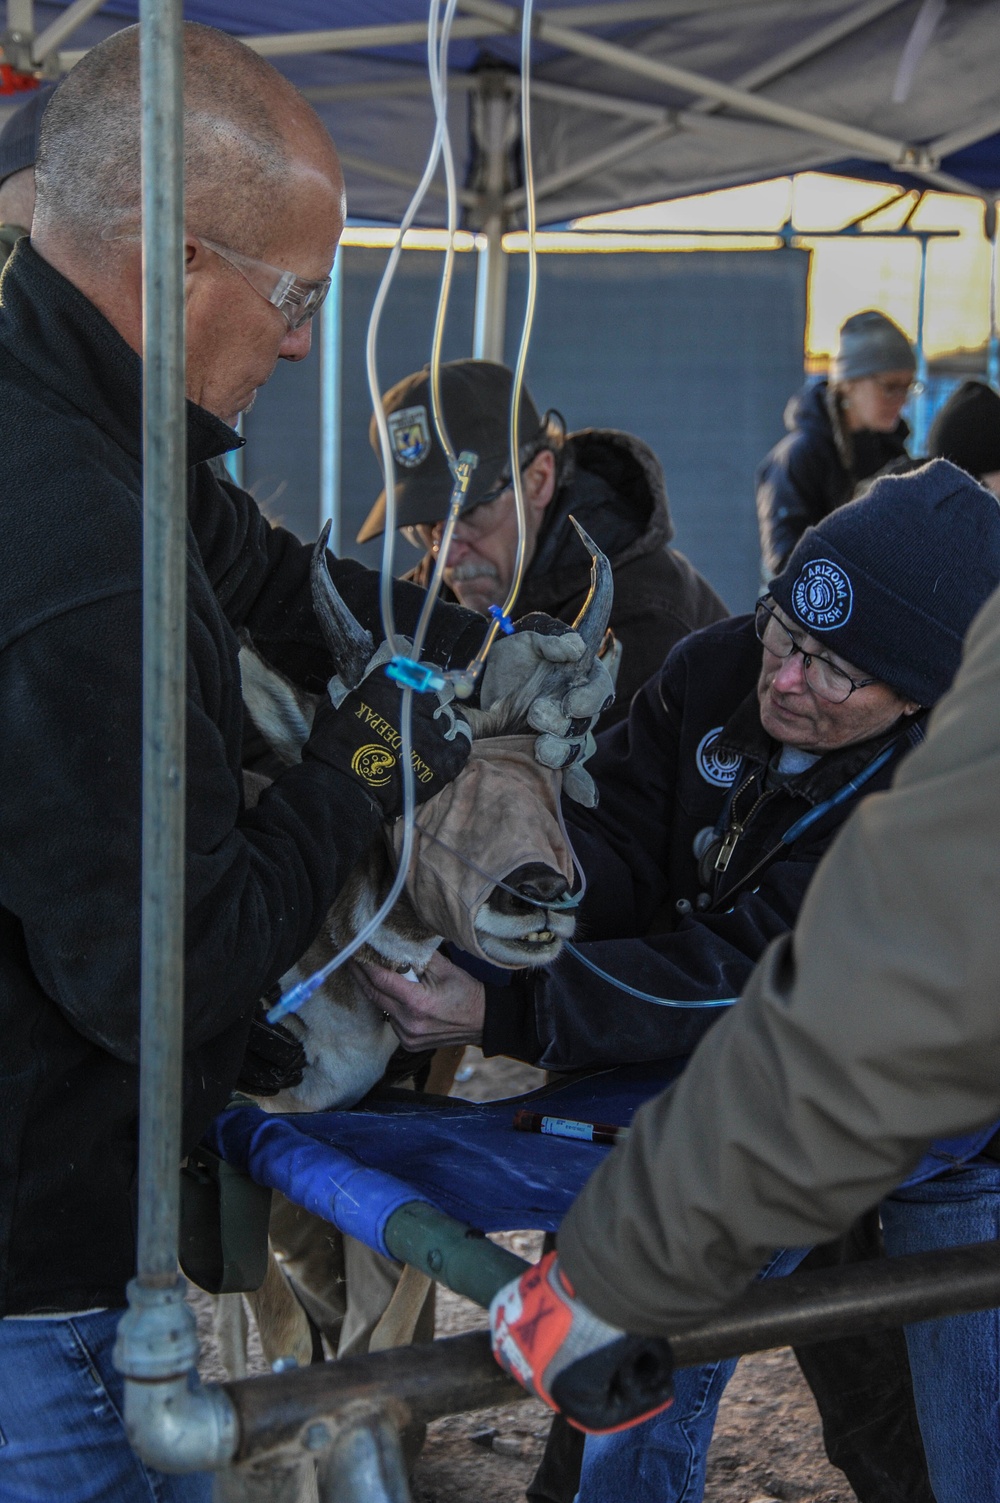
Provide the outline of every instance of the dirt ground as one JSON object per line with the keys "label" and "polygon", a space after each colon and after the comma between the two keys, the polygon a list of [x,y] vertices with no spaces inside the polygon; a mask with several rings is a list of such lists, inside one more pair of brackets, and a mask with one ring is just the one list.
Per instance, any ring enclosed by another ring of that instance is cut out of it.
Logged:
{"label": "dirt ground", "polygon": [[[819,1422],[814,1402],[789,1351],[777,1351],[743,1359],[723,1401],[708,1464],[706,1503],[851,1503],[855,1496],[841,1473],[828,1464],[823,1453]],[[432,1425],[413,1477],[413,1503],[519,1503],[542,1455],[549,1422],[548,1410],[535,1401],[447,1418]],[[473,1100],[497,1099],[529,1090],[542,1083],[541,1073],[509,1060],[484,1061],[477,1050],[469,1049],[454,1094]],[[437,1335],[452,1335],[485,1326],[485,1312],[443,1288],[438,1295]],[[210,1305],[205,1297],[194,1296],[202,1339],[203,1377],[218,1379],[221,1375],[211,1330]],[[541,1233],[521,1232],[496,1238],[525,1258],[538,1257]],[[263,1371],[259,1348],[251,1331],[251,1369]]]}

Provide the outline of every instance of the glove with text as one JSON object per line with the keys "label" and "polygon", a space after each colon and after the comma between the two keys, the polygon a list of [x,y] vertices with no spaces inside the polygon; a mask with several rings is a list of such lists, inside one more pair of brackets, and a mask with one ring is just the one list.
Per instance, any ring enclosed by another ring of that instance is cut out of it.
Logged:
{"label": "glove with text", "polygon": [[[372,672],[335,707],[326,697],[320,703],[302,756],[316,759],[348,775],[380,808],[386,821],[396,819],[403,813],[402,738],[400,728],[402,689],[379,668]],[[423,803],[458,775],[467,760],[471,746],[471,730],[467,721],[436,693],[412,693],[412,761],[416,802]]]}
{"label": "glove with text", "polygon": [[601,1320],[579,1300],[559,1266],[557,1252],[550,1252],[519,1278],[505,1285],[492,1300],[489,1314],[493,1353],[499,1364],[537,1398],[563,1414],[575,1428],[594,1434],[612,1433],[636,1425],[669,1407],[673,1400],[672,1361],[669,1345],[663,1338],[631,1336]]}

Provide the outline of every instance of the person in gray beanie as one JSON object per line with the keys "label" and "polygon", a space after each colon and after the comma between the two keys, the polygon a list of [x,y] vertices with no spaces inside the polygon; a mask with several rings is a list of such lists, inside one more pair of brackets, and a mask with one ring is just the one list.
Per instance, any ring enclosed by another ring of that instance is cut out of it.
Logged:
{"label": "person in gray beanie", "polygon": [[17,239],[29,234],[34,207],[35,194],[34,171],[42,116],[53,91],[53,87],[41,87],[8,118],[0,132],[0,269],[4,265]]}
{"label": "person in gray beanie", "polygon": [[769,579],[780,571],[804,531],[853,497],[860,482],[907,457],[906,440],[910,431],[900,416],[914,379],[915,355],[905,335],[892,320],[872,309],[848,317],[840,331],[839,345],[827,379],[809,383],[785,408],[786,435],[766,456],[756,474],[756,498],[764,573]]}
{"label": "person in gray beanie", "polygon": [[[595,810],[565,809],[571,840],[588,882],[579,909],[580,942],[545,969],[517,974],[505,984],[478,981],[437,956],[419,985],[379,971],[373,993],[412,1049],[425,1031],[559,1071],[669,1060],[675,1070],[737,997],[768,944],[793,926],[818,864],[862,797],[887,788],[957,670],[964,632],[1000,580],[1000,509],[986,490],[941,459],[909,475],[879,479],[865,499],[846,504],[807,531],[754,613],[705,628],[680,642],[632,702],[627,722],[602,734],[591,765],[601,798]],[[902,1336],[898,1331],[800,1349],[797,1355],[820,1406],[828,1452],[863,1503],[930,1503]],[[667,1503],[699,1499],[716,1406],[734,1363],[678,1374],[674,1408],[635,1431],[587,1442],[579,1503]],[[567,1250],[567,1276],[576,1287],[599,1288],[598,1316],[617,1325],[622,1299],[656,1306],[641,1246],[660,1234],[651,1197],[637,1197],[615,1222],[617,1301],[605,1289],[599,1208],[589,1201]],[[879,1255],[878,1220],[869,1220],[844,1244],[810,1253],[813,1267]],[[528,1497],[557,1498],[535,1482]]]}

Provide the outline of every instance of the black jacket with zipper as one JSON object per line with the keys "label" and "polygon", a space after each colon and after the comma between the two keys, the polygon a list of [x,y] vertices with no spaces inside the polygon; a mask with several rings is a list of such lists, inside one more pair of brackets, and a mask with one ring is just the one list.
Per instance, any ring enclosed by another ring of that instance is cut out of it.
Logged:
{"label": "black jacket with zipper", "polygon": [[[573,515],[610,559],[616,589],[609,624],[623,648],[615,700],[598,722],[604,730],[626,717],[631,699],[677,642],[694,630],[725,618],[728,610],[714,590],[683,554],[670,545],[674,532],[662,467],[653,450],[641,439],[619,430],[587,429],[569,434],[567,476],[547,509],[535,553],[525,573],[514,614],[519,617],[538,611],[572,623],[582,606],[590,586],[590,560],[569,520]],[[429,582],[434,560],[428,554],[408,577],[425,586]]]}
{"label": "black jacket with zipper", "polygon": [[[138,1093],[141,746],[141,361],[93,305],[21,239],[0,278],[0,410],[3,414],[0,595],[0,1315],[120,1305],[133,1266]],[[248,629],[262,652],[300,682],[321,685],[332,671],[309,600],[310,548],[264,521],[249,494],[214,477],[206,461],[239,443],[225,423],[188,404],[187,683],[184,1149],[194,1146],[235,1085],[256,1001],[309,946],[335,893],[379,826],[379,815],[353,782],[314,759],[285,772],[251,812],[244,807],[240,770],[242,719],[237,631]],[[450,607],[435,614],[428,656],[466,662],[481,641],[482,619]],[[376,576],[351,561],[334,561],[334,578],[355,614],[379,636]],[[412,630],[424,593],[400,585],[396,598],[400,628]]]}
{"label": "black jacket with zipper", "polygon": [[[792,927],[817,864],[862,795],[888,786],[900,759],[921,735],[919,719],[906,721],[881,737],[825,754],[805,772],[776,782],[768,773],[779,747],[761,726],[756,690],[762,652],[751,617],[738,617],[695,633],[673,649],[661,671],[636,695],[627,721],[598,737],[598,751],[589,763],[600,792],[600,805],[592,812],[564,803],[568,829],[588,882],[576,934],[581,954],[615,979],[658,998],[692,1003],[736,999],[769,942]],[[723,1009],[674,1009],[632,997],[566,953],[544,971],[516,973],[510,985],[488,984],[485,1053],[506,1053],[558,1070],[687,1056]],[[893,753],[857,793],[826,813],[800,838],[783,847],[782,836],[803,816],[827,801],[891,745]],[[730,835],[728,863],[722,871],[715,865],[726,835]]]}
{"label": "black jacket with zipper", "polygon": [[890,434],[866,430],[850,433],[842,419],[836,392],[824,380],[810,383],[786,405],[784,419],[788,432],[761,462],[756,475],[756,500],[763,567],[768,579],[779,573],[805,530],[854,497],[859,483],[907,456],[908,425],[902,419]]}

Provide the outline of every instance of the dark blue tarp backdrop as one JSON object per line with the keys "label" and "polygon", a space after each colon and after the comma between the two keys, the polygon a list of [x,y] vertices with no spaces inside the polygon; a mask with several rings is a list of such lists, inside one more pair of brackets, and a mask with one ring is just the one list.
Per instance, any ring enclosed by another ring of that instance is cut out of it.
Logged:
{"label": "dark blue tarp backdrop", "polygon": [[[753,485],[754,466],[781,434],[784,404],[802,381],[808,253],[791,250],[753,252],[548,254],[541,257],[538,308],[528,367],[528,382],[540,407],[557,406],[571,427],[623,427],[648,441],[663,461],[678,547],[702,570],[734,611],[749,608],[757,589],[759,573]],[[279,518],[306,538],[317,531],[319,364],[312,359],[298,366],[283,365],[260,394],[246,424],[245,481]],[[370,407],[364,364],[364,342],[370,308],[387,253],[348,247],[344,253],[342,446],[342,549],[377,565],[378,545],[355,546],[352,539],[381,487],[380,470],[368,442]],[[425,364],[442,260],[438,253],[407,252],[382,325],[380,371],[385,386]],[[445,349],[448,359],[471,353],[475,255],[459,255]],[[507,359],[514,361],[524,304],[524,257],[513,256],[509,287]],[[401,542],[397,554],[401,567],[416,556]]]}

